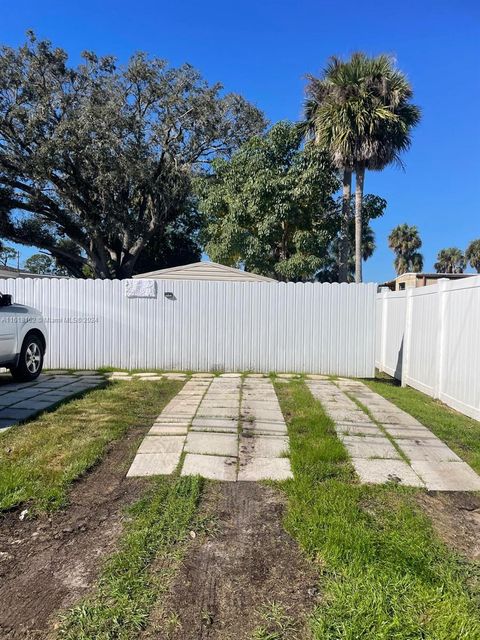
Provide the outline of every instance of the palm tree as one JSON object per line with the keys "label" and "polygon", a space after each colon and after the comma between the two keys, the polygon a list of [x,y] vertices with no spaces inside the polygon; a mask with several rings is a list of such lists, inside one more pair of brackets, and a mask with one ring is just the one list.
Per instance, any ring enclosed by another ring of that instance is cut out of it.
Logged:
{"label": "palm tree", "polygon": [[459,273],[463,273],[466,265],[465,257],[463,253],[459,248],[452,247],[440,250],[437,256],[437,262],[433,265],[437,273],[446,273],[450,274]]}
{"label": "palm tree", "polygon": [[411,130],[420,121],[420,111],[418,107],[410,103],[413,93],[410,84],[404,74],[397,70],[391,57],[384,55],[370,58],[363,53],[355,53],[347,62],[335,57],[331,59],[321,78],[309,77],[304,117],[304,129],[316,143],[329,150],[336,166],[343,171],[345,214],[349,214],[349,194],[352,171],[356,175],[355,198],[355,282],[362,282],[362,254],[361,245],[364,178],[366,170],[381,170],[391,163],[401,164],[400,154],[409,148],[411,143]]}
{"label": "palm tree", "polygon": [[405,223],[394,228],[388,238],[389,247],[395,252],[396,256],[394,261],[394,265],[397,275],[409,272],[417,273],[422,271],[423,267],[423,255],[417,251],[423,244],[416,226],[410,226]]}
{"label": "palm tree", "polygon": [[304,121],[300,123],[300,129],[305,138],[329,149],[334,166],[342,172],[342,211],[340,235],[338,254],[338,282],[349,282],[349,261],[350,247],[349,230],[351,218],[351,200],[352,166],[348,164],[348,159],[335,152],[333,148],[329,148],[324,142],[321,133],[317,126],[318,114],[323,104],[323,99],[322,95],[327,96],[330,89],[325,79],[310,78],[307,90],[307,98],[304,108]]}
{"label": "palm tree", "polygon": [[465,255],[466,260],[470,263],[471,267],[475,269],[480,274],[480,239],[476,239],[471,242],[468,246],[466,250]]}

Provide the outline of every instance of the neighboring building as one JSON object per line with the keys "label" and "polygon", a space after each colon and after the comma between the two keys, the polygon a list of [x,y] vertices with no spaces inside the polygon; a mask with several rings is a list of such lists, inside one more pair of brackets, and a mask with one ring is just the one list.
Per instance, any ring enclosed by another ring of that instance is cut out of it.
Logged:
{"label": "neighboring building", "polygon": [[381,284],[378,288],[387,287],[393,291],[405,290],[406,289],[426,286],[436,284],[439,279],[446,279],[453,280],[466,278],[474,276],[479,274],[469,274],[431,273],[405,273],[398,276],[393,280]]}
{"label": "neighboring building", "polygon": [[196,280],[222,281],[241,282],[277,282],[276,280],[246,271],[207,261],[200,262],[134,275],[133,278],[151,279]]}
{"label": "neighboring building", "polygon": [[0,278],[62,278],[67,276],[62,276],[46,274],[37,274],[26,271],[20,270],[16,268],[5,266],[0,266]]}

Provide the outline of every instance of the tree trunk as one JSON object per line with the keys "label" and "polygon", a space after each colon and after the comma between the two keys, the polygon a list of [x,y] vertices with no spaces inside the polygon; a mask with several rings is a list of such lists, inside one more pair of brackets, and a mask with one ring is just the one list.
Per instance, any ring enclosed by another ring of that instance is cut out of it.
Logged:
{"label": "tree trunk", "polygon": [[362,212],[363,200],[364,178],[365,170],[364,166],[360,166],[356,171],[355,202],[355,283],[362,283]]}
{"label": "tree trunk", "polygon": [[351,184],[352,172],[348,169],[344,168],[343,177],[342,212],[340,236],[339,263],[339,282],[348,282],[348,267],[350,248],[349,236],[350,216]]}

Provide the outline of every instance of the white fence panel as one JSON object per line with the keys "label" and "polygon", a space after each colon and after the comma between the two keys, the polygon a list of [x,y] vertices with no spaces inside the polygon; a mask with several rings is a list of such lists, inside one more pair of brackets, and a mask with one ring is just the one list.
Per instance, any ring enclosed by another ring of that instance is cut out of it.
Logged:
{"label": "white fence panel", "polygon": [[[309,283],[266,283],[156,280],[156,298],[126,298],[124,281],[57,279],[0,279],[0,291],[12,294],[15,301],[39,308],[46,318],[49,341],[46,363],[47,367],[94,368],[105,366],[133,369],[149,368],[179,370],[202,370],[304,372],[367,377],[374,375],[375,332],[375,285],[348,285]],[[173,293],[173,300],[164,295],[168,292]]]}
{"label": "white fence panel", "polygon": [[443,401],[450,406],[480,421],[480,276],[454,281],[441,281],[436,285],[398,292],[383,292],[377,295],[377,319],[376,364],[378,368],[401,380],[403,384],[407,384]]}

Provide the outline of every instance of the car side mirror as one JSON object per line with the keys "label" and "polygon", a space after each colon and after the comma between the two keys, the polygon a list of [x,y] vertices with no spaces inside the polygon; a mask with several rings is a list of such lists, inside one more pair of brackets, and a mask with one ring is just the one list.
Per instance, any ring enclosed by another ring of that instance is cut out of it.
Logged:
{"label": "car side mirror", "polygon": [[9,306],[12,304],[12,296],[9,294],[0,294],[0,307],[4,307]]}

